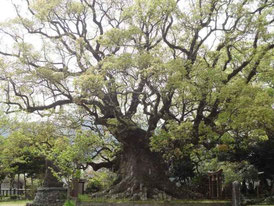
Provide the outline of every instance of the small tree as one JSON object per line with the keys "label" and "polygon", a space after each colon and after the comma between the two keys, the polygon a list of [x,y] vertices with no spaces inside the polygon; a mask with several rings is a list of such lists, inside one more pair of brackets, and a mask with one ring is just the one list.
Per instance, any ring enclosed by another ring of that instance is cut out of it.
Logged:
{"label": "small tree", "polygon": [[[112,146],[113,150],[111,150],[107,147],[105,143],[106,139],[101,139],[100,137],[89,131],[82,130],[81,132],[80,130],[76,132],[75,136],[59,138],[56,140],[50,152],[47,157],[50,160],[58,167],[58,171],[53,171],[53,174],[60,180],[65,180],[68,190],[68,199],[70,196],[71,188],[75,189],[73,184],[74,182],[78,183],[83,171],[87,169],[89,165],[92,165],[94,161],[101,161],[102,159],[105,161],[111,161],[113,154],[113,152],[116,147],[115,145]],[[112,144],[110,140],[108,145]],[[95,168],[95,171],[99,169]]]}

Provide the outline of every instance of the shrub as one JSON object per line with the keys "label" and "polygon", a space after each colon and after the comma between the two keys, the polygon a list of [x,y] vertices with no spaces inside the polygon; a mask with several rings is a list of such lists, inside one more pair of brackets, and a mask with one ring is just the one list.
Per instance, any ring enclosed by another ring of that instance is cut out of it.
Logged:
{"label": "shrub", "polygon": [[95,179],[91,179],[88,183],[86,190],[87,193],[92,193],[100,191],[103,187],[103,186],[99,180]]}
{"label": "shrub", "polygon": [[10,198],[11,200],[15,200],[19,199],[18,196],[19,195],[11,195]]}
{"label": "shrub", "polygon": [[64,206],[75,206],[74,201],[70,200],[67,200],[64,204]]}
{"label": "shrub", "polygon": [[117,175],[114,173],[108,170],[101,170],[97,172],[93,172],[93,176],[89,181],[87,185],[86,193],[92,193],[104,190],[108,188],[112,185],[113,185],[115,178],[116,180]]}

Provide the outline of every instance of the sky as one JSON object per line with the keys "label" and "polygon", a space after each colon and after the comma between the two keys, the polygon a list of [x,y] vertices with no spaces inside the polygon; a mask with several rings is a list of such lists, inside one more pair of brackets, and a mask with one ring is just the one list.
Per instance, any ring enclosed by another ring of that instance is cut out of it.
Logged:
{"label": "sky", "polygon": [[2,22],[8,19],[9,18],[11,18],[15,16],[15,13],[13,7],[11,3],[11,0],[0,0],[0,22]]}

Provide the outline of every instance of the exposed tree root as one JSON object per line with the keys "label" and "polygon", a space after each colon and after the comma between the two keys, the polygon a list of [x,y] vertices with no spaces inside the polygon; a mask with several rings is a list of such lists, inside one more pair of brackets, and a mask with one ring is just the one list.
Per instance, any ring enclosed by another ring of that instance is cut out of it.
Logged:
{"label": "exposed tree root", "polygon": [[123,199],[125,198],[131,200],[146,200],[150,199],[157,200],[163,200],[184,199],[188,198],[195,199],[202,198],[203,196],[202,194],[196,193],[186,189],[182,189],[177,187],[171,182],[164,183],[162,182],[157,187],[157,183],[154,187],[149,186],[136,180],[135,178],[128,176],[117,184],[113,186],[109,189],[102,192],[96,193],[91,196],[94,198],[103,197],[107,199]]}
{"label": "exposed tree root", "polygon": [[198,198],[203,196],[190,191],[180,189],[173,183],[171,183],[166,173],[168,169],[160,153],[152,152],[149,147],[149,139],[139,130],[134,130],[134,132],[125,135],[125,138],[121,138],[125,141],[123,149],[120,156],[117,168],[119,168],[116,172],[119,174],[120,178],[118,182],[108,190],[103,192],[94,194],[93,197],[104,197],[110,199],[121,199],[126,198],[132,200],[145,200],[149,199],[164,200],[191,198]]}

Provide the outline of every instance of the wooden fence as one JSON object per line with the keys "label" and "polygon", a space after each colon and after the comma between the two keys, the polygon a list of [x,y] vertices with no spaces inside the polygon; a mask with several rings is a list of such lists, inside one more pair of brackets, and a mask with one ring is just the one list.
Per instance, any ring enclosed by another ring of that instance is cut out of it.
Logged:
{"label": "wooden fence", "polygon": [[25,195],[27,195],[25,194],[31,190],[29,189],[1,189],[0,192],[0,197],[5,197],[17,195],[19,196],[22,195],[22,196]]}

